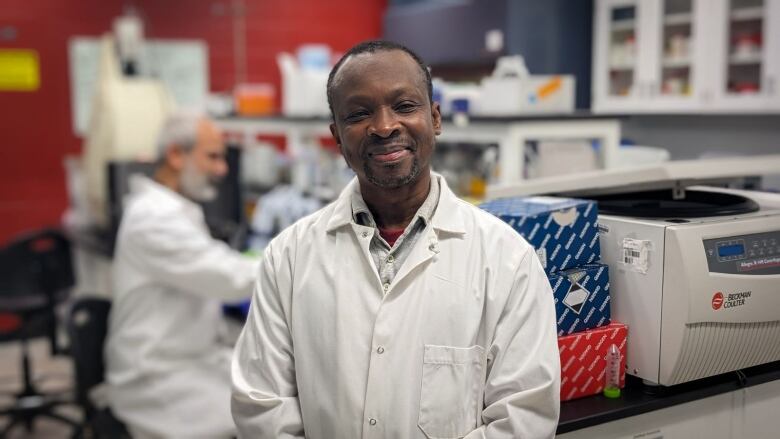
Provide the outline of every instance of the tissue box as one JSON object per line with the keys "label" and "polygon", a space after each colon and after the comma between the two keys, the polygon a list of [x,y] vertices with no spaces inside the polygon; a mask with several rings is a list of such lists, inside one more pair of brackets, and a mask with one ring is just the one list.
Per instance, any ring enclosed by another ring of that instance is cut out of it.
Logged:
{"label": "tissue box", "polygon": [[557,319],[558,335],[562,336],[609,324],[611,315],[610,310],[609,277],[608,266],[603,264],[590,264],[585,266],[547,275],[553,291]]}
{"label": "tissue box", "polygon": [[597,223],[598,210],[595,202],[586,200],[550,197],[517,197],[492,200],[479,206],[505,221],[526,239],[536,250],[541,262],[548,274],[598,261],[600,257],[599,237]]}
{"label": "tissue box", "polygon": [[561,368],[561,401],[565,401],[599,393],[603,390],[605,383],[606,356],[611,344],[616,345],[620,351],[621,357],[619,369],[620,373],[620,387],[623,388],[625,381],[627,326],[621,323],[614,322],[609,325],[584,332],[563,336],[558,338]]}

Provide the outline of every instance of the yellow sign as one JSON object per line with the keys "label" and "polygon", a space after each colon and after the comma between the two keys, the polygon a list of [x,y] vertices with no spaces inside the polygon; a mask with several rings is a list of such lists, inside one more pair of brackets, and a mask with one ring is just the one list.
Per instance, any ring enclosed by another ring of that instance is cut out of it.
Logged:
{"label": "yellow sign", "polygon": [[38,89],[40,84],[39,61],[37,52],[33,50],[17,49],[0,49],[0,91],[34,91]]}

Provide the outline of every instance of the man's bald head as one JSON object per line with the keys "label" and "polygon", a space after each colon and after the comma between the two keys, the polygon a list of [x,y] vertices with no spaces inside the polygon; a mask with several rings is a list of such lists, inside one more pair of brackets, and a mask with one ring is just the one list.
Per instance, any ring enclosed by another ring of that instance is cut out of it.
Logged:
{"label": "man's bald head", "polygon": [[342,56],[330,72],[327,83],[327,98],[332,117],[334,117],[333,101],[336,90],[340,84],[338,74],[342,66],[350,57],[362,54],[372,54],[377,52],[398,50],[406,53],[415,61],[420,68],[421,74],[421,80],[427,90],[428,98],[432,103],[432,81],[430,72],[425,64],[419,56],[410,49],[400,44],[388,41],[378,40],[373,40],[360,43],[352,48]]}

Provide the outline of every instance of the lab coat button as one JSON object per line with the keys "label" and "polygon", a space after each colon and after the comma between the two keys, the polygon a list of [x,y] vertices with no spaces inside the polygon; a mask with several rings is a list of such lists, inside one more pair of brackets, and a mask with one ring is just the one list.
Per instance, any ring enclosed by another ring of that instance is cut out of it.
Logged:
{"label": "lab coat button", "polygon": [[376,419],[372,418],[369,419],[369,424],[372,426],[376,425],[377,422]]}
{"label": "lab coat button", "polygon": [[388,283],[384,283],[383,285],[383,289],[386,293],[387,292],[390,286],[390,284]]}
{"label": "lab coat button", "polygon": [[369,233],[367,231],[363,231],[362,233],[362,237],[365,238],[369,236]]}
{"label": "lab coat button", "polygon": [[377,348],[377,353],[380,354],[384,353],[384,348],[380,346],[380,347]]}
{"label": "lab coat button", "polygon": [[389,255],[387,258],[387,262],[389,263],[393,263],[394,261],[394,257],[393,255]]}

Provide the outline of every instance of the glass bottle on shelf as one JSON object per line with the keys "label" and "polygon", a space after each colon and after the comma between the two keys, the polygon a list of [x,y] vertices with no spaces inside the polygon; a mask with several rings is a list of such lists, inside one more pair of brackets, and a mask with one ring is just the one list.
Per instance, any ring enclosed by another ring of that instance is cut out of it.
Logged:
{"label": "glass bottle on shelf", "polygon": [[662,82],[661,93],[670,96],[683,96],[691,93],[691,77],[693,21],[693,0],[663,0],[663,15],[661,36],[663,49],[661,66],[660,64]]}
{"label": "glass bottle on shelf", "polygon": [[763,58],[764,0],[730,0],[729,2],[727,60],[727,75],[725,87],[729,94],[750,94],[760,92],[762,88],[761,77]]}
{"label": "glass bottle on shelf", "polygon": [[626,96],[630,94],[633,86],[636,62],[636,6],[622,6],[612,9],[610,16],[610,25],[608,67],[609,71],[609,94],[615,96]]}

